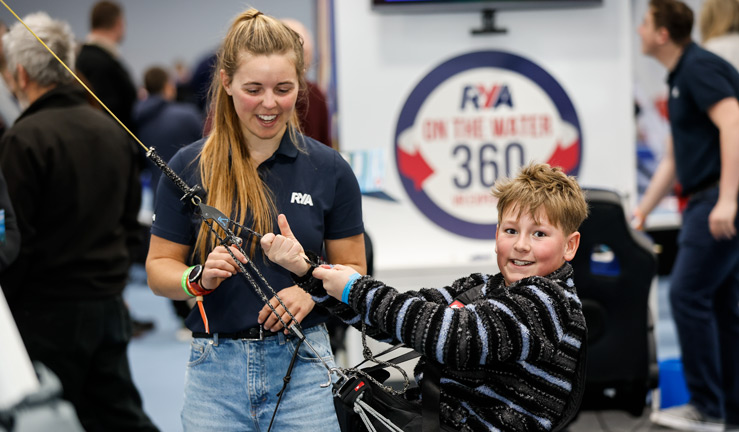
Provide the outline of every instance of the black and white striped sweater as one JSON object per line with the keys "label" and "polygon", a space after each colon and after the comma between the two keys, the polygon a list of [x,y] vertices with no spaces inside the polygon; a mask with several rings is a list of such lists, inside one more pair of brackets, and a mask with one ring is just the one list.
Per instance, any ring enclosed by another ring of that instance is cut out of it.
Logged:
{"label": "black and white striped sweater", "polygon": [[[441,365],[441,421],[464,431],[549,431],[556,425],[563,411],[574,380],[577,361],[586,332],[582,307],[574,286],[572,268],[568,263],[546,277],[527,277],[505,288],[502,275],[474,274],[457,280],[450,286],[438,289],[424,289],[400,293],[367,275],[356,281],[349,295],[349,306],[327,295],[319,280],[311,278],[300,285],[313,296],[314,300],[350,325],[361,328],[360,318],[368,324],[368,335],[379,340],[392,343],[401,342],[423,354],[415,370],[417,383],[423,379],[424,364],[429,360]],[[462,308],[447,307],[456,296],[479,284],[485,284],[481,297]],[[484,378],[479,378],[480,374],[464,373],[482,370]]]}

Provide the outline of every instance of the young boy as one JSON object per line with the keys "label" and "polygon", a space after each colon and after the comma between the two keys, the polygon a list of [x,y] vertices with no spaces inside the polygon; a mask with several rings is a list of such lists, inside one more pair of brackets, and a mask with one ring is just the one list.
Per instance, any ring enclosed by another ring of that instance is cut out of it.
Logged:
{"label": "young boy", "polygon": [[[368,334],[374,338],[404,344],[423,354],[415,370],[416,380],[421,379],[427,362],[437,363],[441,370],[440,418],[443,425],[465,431],[548,431],[559,424],[576,377],[576,368],[586,333],[584,316],[573,282],[573,270],[568,261],[574,257],[581,239],[577,230],[589,212],[583,193],[575,179],[546,164],[525,166],[515,179],[497,182],[493,189],[499,216],[495,247],[500,274],[475,274],[456,280],[451,286],[402,293],[369,276],[361,276],[349,267],[340,265],[317,267],[309,274],[310,267],[302,257],[303,249],[294,239],[284,216],[279,216],[280,235],[266,234],[260,243],[269,258],[297,275],[296,282],[313,296],[314,300],[348,323],[358,326],[360,318],[372,327]],[[463,307],[449,307],[456,296],[482,283],[483,288],[478,298]],[[259,319],[269,329],[277,319],[263,314]],[[481,375],[463,373],[469,371],[484,371]]]}

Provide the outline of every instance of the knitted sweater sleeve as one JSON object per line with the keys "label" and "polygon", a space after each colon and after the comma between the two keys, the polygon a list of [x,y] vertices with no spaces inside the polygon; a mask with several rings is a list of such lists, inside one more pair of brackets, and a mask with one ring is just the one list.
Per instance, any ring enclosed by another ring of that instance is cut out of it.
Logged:
{"label": "knitted sweater sleeve", "polygon": [[[316,301],[346,322],[356,327],[361,325],[360,320],[368,324],[368,336],[393,343],[401,342],[436,362],[455,369],[464,369],[511,361],[534,361],[552,356],[561,340],[566,337],[571,304],[563,289],[556,281],[542,277],[525,278],[508,287],[495,289],[494,283],[487,283],[482,296],[476,301],[461,308],[448,308],[455,296],[487,280],[486,276],[477,274],[455,281],[450,287],[401,292],[369,276],[364,276],[355,282],[346,305],[327,295],[320,284],[314,282],[311,293]],[[496,276],[492,282],[502,280]]]}
{"label": "knitted sweater sleeve", "polygon": [[[322,285],[321,281],[312,277],[294,278],[296,283],[312,296],[313,300],[320,306],[326,309],[345,323],[354,327],[361,331],[362,321],[360,314],[351,299],[357,298],[356,293],[370,289],[378,284],[387,289],[397,294],[397,290],[391,287],[387,287],[381,282],[369,276],[363,276],[355,282],[351,292],[350,301],[348,305],[328,295]],[[453,301],[454,297],[470,288],[480,284],[487,280],[487,275],[476,274],[469,277],[457,280],[451,286],[440,289],[422,289],[418,292],[410,291],[402,294],[403,298],[409,297],[418,299],[426,303],[439,305],[440,308],[447,306]],[[409,344],[400,338],[395,332],[388,332],[385,327],[378,326],[376,321],[365,317],[364,322],[367,326],[366,331],[368,336],[380,341],[394,344],[401,343]]]}

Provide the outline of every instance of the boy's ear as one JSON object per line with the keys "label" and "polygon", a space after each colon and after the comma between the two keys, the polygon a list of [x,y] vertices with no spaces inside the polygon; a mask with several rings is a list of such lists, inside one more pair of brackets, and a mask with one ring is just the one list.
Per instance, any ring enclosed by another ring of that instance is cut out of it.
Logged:
{"label": "boy's ear", "polygon": [[580,234],[577,230],[568,236],[566,240],[564,252],[564,257],[566,261],[571,261],[574,257],[576,253],[579,246],[580,240]]}

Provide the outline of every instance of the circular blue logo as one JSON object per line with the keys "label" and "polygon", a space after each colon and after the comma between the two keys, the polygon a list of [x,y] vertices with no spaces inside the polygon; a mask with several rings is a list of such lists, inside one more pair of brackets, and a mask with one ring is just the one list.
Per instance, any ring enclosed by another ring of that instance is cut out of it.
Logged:
{"label": "circular blue logo", "polygon": [[579,121],[572,102],[557,81],[543,69],[529,60],[514,54],[498,51],[479,51],[458,56],[439,65],[420,81],[410,94],[399,116],[395,134],[396,165],[403,185],[411,200],[424,215],[444,229],[462,236],[479,239],[494,239],[497,220],[496,201],[489,191],[497,179],[515,175],[522,166],[533,161],[546,162],[560,167],[570,175],[577,175],[582,157],[582,141]]}

